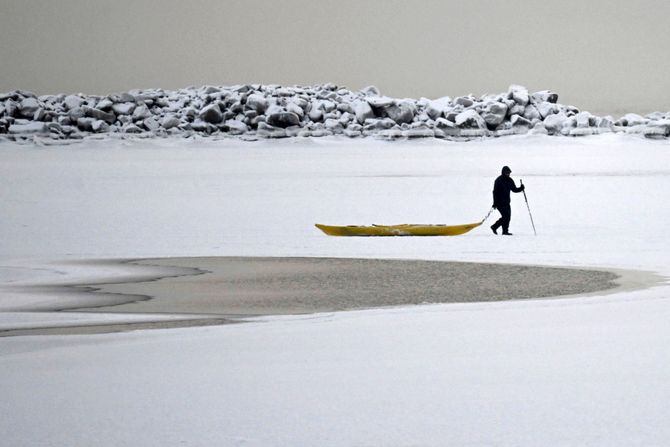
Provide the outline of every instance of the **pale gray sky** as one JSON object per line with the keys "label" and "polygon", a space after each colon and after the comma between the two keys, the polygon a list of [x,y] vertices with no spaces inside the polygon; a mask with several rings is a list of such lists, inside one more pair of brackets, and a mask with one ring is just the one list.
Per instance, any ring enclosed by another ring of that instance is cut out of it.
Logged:
{"label": "pale gray sky", "polygon": [[533,90],[552,89],[559,93],[559,101],[598,113],[670,111],[670,26],[670,2],[663,0],[612,1],[608,0],[572,0],[550,1],[526,0],[402,0],[283,0],[279,1],[239,0],[0,0],[0,90],[29,89],[39,94],[69,92],[103,94],[135,88],[159,87],[173,89],[190,85],[251,83],[308,84],[332,82],[354,89],[373,84],[389,96],[434,98],[447,95],[499,93],[515,82]]}

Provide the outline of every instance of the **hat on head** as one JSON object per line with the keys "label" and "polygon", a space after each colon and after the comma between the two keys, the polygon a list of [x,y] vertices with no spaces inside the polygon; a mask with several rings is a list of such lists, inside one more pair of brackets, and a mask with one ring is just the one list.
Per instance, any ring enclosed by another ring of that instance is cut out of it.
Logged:
{"label": "hat on head", "polygon": [[502,169],[502,174],[510,174],[512,172],[510,168],[508,166],[504,166]]}

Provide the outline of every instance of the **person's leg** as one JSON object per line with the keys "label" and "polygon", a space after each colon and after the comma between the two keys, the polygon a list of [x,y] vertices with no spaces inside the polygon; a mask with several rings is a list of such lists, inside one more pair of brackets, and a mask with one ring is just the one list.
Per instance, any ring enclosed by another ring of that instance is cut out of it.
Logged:
{"label": "person's leg", "polygon": [[501,216],[490,228],[494,231],[493,232],[497,234],[497,230],[504,222],[503,212],[499,209],[497,210],[500,212]]}
{"label": "person's leg", "polygon": [[507,205],[507,206],[500,208],[501,216],[501,225],[503,230],[503,234],[509,233],[509,226],[511,218],[511,206]]}

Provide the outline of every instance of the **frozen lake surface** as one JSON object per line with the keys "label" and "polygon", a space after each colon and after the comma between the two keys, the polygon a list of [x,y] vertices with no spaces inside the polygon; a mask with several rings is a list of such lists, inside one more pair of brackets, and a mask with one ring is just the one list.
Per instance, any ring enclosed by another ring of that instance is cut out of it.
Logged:
{"label": "frozen lake surface", "polygon": [[[670,339],[668,289],[664,280],[654,287],[604,296],[511,302],[435,305],[300,316],[267,317],[242,325],[79,336],[12,337],[0,339],[0,432],[6,445],[344,445],[664,445],[670,443],[668,420]],[[94,267],[77,261],[95,259],[184,256],[315,256],[452,260],[639,270],[670,276],[667,193],[670,188],[670,142],[612,135],[581,139],[529,136],[463,143],[436,141],[383,142],[374,140],[206,141],[102,141],[64,147],[0,146],[0,232],[0,310],[55,298],[22,294],[9,287],[126,274],[113,267]],[[335,238],[322,235],[312,224],[468,223],[482,219],[490,207],[492,183],[503,165],[511,166],[513,179],[523,179],[539,236],[534,236],[522,194],[513,195],[512,238],[495,237],[485,225],[463,236],[447,238]],[[65,317],[16,312],[0,314],[0,324],[23,324],[31,318],[42,322]],[[120,316],[92,315],[85,318],[116,319]]]}

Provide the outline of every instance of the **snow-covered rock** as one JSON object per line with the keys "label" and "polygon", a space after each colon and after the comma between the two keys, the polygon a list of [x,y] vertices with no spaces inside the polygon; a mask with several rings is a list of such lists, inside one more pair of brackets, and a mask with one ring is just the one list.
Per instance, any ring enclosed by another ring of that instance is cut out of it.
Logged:
{"label": "snow-covered rock", "polygon": [[558,108],[557,105],[550,102],[542,102],[538,104],[536,104],[536,107],[539,113],[541,118],[544,119],[548,116],[558,112]]}
{"label": "snow-covered rock", "polygon": [[232,135],[242,135],[248,131],[248,126],[244,122],[237,120],[227,120],[224,125],[228,128],[228,132]]}
{"label": "snow-covered rock", "polygon": [[23,124],[13,124],[9,126],[8,131],[11,134],[17,134],[21,135],[30,134],[48,134],[49,130],[46,124],[42,122],[31,122]]}
{"label": "snow-covered rock", "polygon": [[416,110],[413,104],[406,101],[404,101],[397,104],[392,104],[384,108],[386,115],[398,124],[409,123],[413,121]]}
{"label": "snow-covered rock", "polygon": [[520,105],[525,106],[529,103],[529,95],[528,91],[525,87],[517,85],[511,85],[508,91],[508,98],[513,99],[516,103]]}
{"label": "snow-covered rock", "polygon": [[222,113],[218,103],[213,103],[203,108],[198,115],[199,119],[207,123],[217,124],[223,122],[223,113]]}
{"label": "snow-covered rock", "polygon": [[563,127],[563,123],[567,120],[567,116],[562,112],[557,114],[553,114],[546,117],[543,122],[544,126],[548,133],[552,135],[560,132]]}
{"label": "snow-covered rock", "polygon": [[37,99],[33,97],[29,97],[22,100],[19,105],[19,110],[22,116],[29,118],[33,117],[40,107]]}
{"label": "snow-covered rock", "polygon": [[356,101],[353,107],[356,119],[360,124],[364,124],[367,119],[374,118],[374,113],[370,104],[366,101]]}
{"label": "snow-covered rock", "polygon": [[161,122],[161,126],[165,129],[167,130],[179,126],[180,122],[179,118],[172,114],[169,114],[164,117]]}
{"label": "snow-covered rock", "polygon": [[114,103],[108,98],[103,98],[105,99],[100,100],[95,107],[100,110],[107,111],[112,108],[112,107]]}
{"label": "snow-covered rock", "polygon": [[621,117],[619,121],[620,121],[622,126],[635,126],[639,125],[646,124],[649,120],[637,114],[633,113],[629,113]]}
{"label": "snow-covered rock", "polygon": [[81,107],[83,105],[84,101],[82,98],[76,95],[69,95],[64,98],[63,104],[67,110],[69,110]]}
{"label": "snow-covered rock", "polygon": [[281,128],[286,128],[290,126],[296,126],[300,124],[300,117],[296,113],[285,111],[274,111],[267,115],[267,123],[273,126]]}
{"label": "snow-covered rock", "polygon": [[472,95],[431,99],[398,99],[382,95],[374,86],[356,92],[330,83],[311,87],[247,84],[243,85],[190,87],[174,91],[165,91],[160,89],[134,90],[106,96],[82,95],[43,95],[38,97],[33,93],[20,90],[0,94],[0,134],[11,140],[29,139],[31,135],[48,132],[47,138],[83,138],[91,133],[112,134],[141,133],[145,136],[158,135],[188,136],[229,134],[251,138],[337,135],[394,138],[436,137],[441,138],[467,138],[483,136],[502,136],[528,132],[570,136],[581,136],[606,132],[621,132],[655,138],[669,138],[668,113],[656,112],[645,116],[629,113],[616,120],[611,117],[601,117],[558,103],[558,95],[550,90],[529,93],[525,87],[513,85],[504,93],[476,97]]}
{"label": "snow-covered rock", "polygon": [[484,120],[475,110],[469,109],[457,115],[455,122],[456,126],[460,128],[469,128],[482,129],[486,128],[486,123]]}
{"label": "snow-covered rock", "polygon": [[558,94],[548,90],[536,92],[532,94],[533,100],[537,103],[546,102],[553,103],[557,103],[558,99]]}
{"label": "snow-covered rock", "polygon": [[102,110],[85,106],[81,108],[83,109],[86,116],[94,118],[105,121],[109,124],[113,124],[116,120],[116,116],[110,112],[106,112]]}
{"label": "snow-covered rock", "polygon": [[535,105],[531,104],[530,104],[526,106],[522,115],[524,118],[530,121],[535,120],[540,120],[543,118],[541,114]]}
{"label": "snow-covered rock", "polygon": [[267,110],[269,106],[269,102],[263,95],[259,94],[252,94],[247,97],[246,102],[246,107],[257,112],[259,114],[263,114]]}
{"label": "snow-covered rock", "polygon": [[143,104],[137,107],[136,107],[132,114],[132,118],[134,121],[138,121],[143,120],[152,116],[152,114],[149,109],[146,105]]}
{"label": "snow-covered rock", "polygon": [[507,105],[503,103],[497,102],[493,102],[488,104],[484,112],[483,117],[484,121],[492,128],[494,128],[501,124],[505,119],[508,109]]}
{"label": "snow-covered rock", "polygon": [[464,107],[470,107],[474,105],[474,101],[472,98],[468,97],[457,97],[454,101],[455,103]]}
{"label": "snow-covered rock", "polygon": [[136,104],[128,102],[123,102],[125,103],[117,103],[112,106],[112,109],[116,115],[131,115],[135,109],[136,108]]}
{"label": "snow-covered rock", "polygon": [[95,120],[91,125],[91,130],[94,132],[99,133],[103,133],[108,131],[109,129],[109,125],[108,123],[102,120]]}

